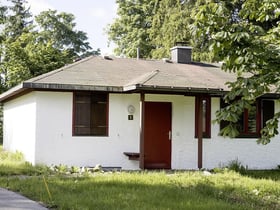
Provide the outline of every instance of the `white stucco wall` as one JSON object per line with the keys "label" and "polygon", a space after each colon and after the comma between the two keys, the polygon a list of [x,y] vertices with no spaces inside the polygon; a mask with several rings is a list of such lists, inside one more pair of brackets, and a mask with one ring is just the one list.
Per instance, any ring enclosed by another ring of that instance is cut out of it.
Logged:
{"label": "white stucco wall", "polygon": [[[54,165],[62,164],[80,166],[93,166],[97,164],[107,167],[121,167],[124,169],[139,169],[139,161],[129,160],[122,152],[139,152],[140,108],[140,94],[110,94],[109,99],[109,137],[78,137],[72,136],[72,114],[73,94],[70,92],[43,92],[37,91],[20,97],[5,104],[4,109],[4,148],[14,151],[18,150],[24,153],[28,161],[35,163],[56,164]],[[228,162],[237,159],[245,166],[258,169],[271,168],[275,168],[280,162],[279,150],[280,146],[279,136],[266,146],[257,144],[255,139],[225,139],[218,136],[219,128],[219,124],[211,124],[211,139],[203,139],[203,168],[213,168],[228,164]],[[195,98],[188,96],[163,95],[145,94],[145,101],[163,101],[172,103],[172,157],[171,164],[173,169],[197,169],[197,139],[194,138],[195,124]],[[212,98],[211,103],[211,115],[213,121],[216,110],[219,109],[219,98]],[[127,106],[132,105],[136,108],[133,120],[128,120]],[[279,103],[276,103],[276,111],[279,111],[280,107]]]}
{"label": "white stucco wall", "polygon": [[[232,139],[228,138],[224,138],[218,135],[219,131],[219,124],[212,124],[211,129],[212,135],[211,133],[212,139],[203,139],[203,168],[211,168],[223,166],[227,165],[230,161],[238,159],[244,167],[245,165],[250,169],[272,169],[277,167],[280,163],[280,158],[279,154],[280,148],[280,135],[271,140],[271,143],[267,144],[268,145],[257,144],[256,139],[252,138],[236,138]],[[215,119],[215,111],[219,109],[220,99],[218,98],[212,98],[212,119]],[[280,107],[278,102],[275,102],[275,112],[279,111]]]}
{"label": "white stucco wall", "polygon": [[36,123],[36,99],[34,93],[29,93],[21,97],[5,103],[3,110],[3,138],[4,140],[3,145],[3,149],[14,152],[19,151],[23,153],[26,160],[34,164],[35,162],[35,145]]}
{"label": "white stucco wall", "polygon": [[[61,164],[81,166],[94,166],[97,164],[107,167],[120,167],[128,169],[139,169],[139,162],[129,160],[122,152],[139,152],[139,127],[140,123],[139,114],[139,95],[133,94],[126,95],[114,94],[110,94],[109,101],[109,137],[82,137],[72,136],[72,93],[68,92],[61,93],[49,92],[36,92],[37,103],[38,105],[37,113],[38,117],[37,126],[36,163]],[[128,113],[127,109],[128,105],[133,105],[136,109],[134,116],[134,120],[128,120]]]}
{"label": "white stucco wall", "polygon": [[[242,165],[246,166],[251,169],[269,169],[276,168],[280,163],[280,157],[279,153],[280,149],[280,135],[270,141],[272,142],[267,145],[260,145],[256,143],[257,139],[251,138],[236,138],[232,139],[228,138],[224,138],[218,135],[219,131],[219,125],[212,123],[211,126],[211,139],[203,139],[203,168],[211,169],[217,167],[226,166],[231,161],[238,159]],[[197,139],[194,138],[195,132],[195,97],[179,96],[153,95],[146,95],[146,101],[165,101],[172,102],[172,169],[197,169],[197,162],[198,150]],[[211,120],[215,120],[215,113],[220,107],[220,98],[211,98]],[[276,102],[275,107],[276,112],[280,110],[280,104]]]}

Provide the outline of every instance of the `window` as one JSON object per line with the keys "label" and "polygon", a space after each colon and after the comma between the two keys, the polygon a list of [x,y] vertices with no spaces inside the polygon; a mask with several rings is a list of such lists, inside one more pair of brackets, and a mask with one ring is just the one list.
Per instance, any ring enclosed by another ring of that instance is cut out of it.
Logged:
{"label": "window", "polygon": [[[267,120],[271,119],[274,115],[274,101],[272,100],[264,99],[260,99],[253,105],[251,110],[245,109],[243,113],[240,117],[237,127],[239,132],[240,133],[238,137],[250,137],[255,138],[260,136],[260,130],[264,127]],[[220,129],[223,129],[228,123],[224,121],[220,125]],[[223,101],[222,99],[221,101],[221,108],[225,107],[226,105]]]}
{"label": "window", "polygon": [[108,136],[108,93],[84,92],[75,92],[73,96],[73,136]]}
{"label": "window", "polygon": [[195,107],[195,138],[199,137],[198,136],[198,131],[199,123],[198,125],[199,119],[198,120],[199,115],[199,103],[201,98],[202,104],[202,125],[203,137],[206,138],[211,138],[211,100],[210,96],[198,96],[197,98],[196,96]]}

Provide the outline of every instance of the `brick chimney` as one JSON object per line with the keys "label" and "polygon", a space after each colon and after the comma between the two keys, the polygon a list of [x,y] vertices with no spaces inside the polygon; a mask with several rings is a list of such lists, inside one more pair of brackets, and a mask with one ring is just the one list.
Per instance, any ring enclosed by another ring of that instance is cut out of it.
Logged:
{"label": "brick chimney", "polygon": [[192,57],[192,47],[186,46],[176,46],[172,48],[171,49],[171,58],[172,62],[176,63],[180,63],[187,64],[192,62],[191,55]]}

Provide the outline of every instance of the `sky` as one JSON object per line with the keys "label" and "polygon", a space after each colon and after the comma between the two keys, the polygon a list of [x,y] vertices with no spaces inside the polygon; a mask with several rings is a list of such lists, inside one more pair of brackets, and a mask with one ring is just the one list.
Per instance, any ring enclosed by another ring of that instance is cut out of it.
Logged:
{"label": "sky", "polygon": [[112,43],[108,48],[108,38],[104,31],[107,25],[113,22],[113,21],[116,16],[117,6],[114,0],[51,0],[27,0],[30,6],[30,10],[34,16],[38,14],[42,11],[45,11],[49,9],[56,10],[59,12],[63,12],[72,13],[75,17],[76,26],[75,30],[80,30],[87,33],[91,47],[95,50],[100,47],[101,53],[103,55],[111,55],[114,47]]}

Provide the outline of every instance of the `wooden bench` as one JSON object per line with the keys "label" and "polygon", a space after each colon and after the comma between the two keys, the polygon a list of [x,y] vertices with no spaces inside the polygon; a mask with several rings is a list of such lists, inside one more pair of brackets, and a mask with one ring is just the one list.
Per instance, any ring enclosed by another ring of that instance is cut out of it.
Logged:
{"label": "wooden bench", "polygon": [[140,156],[140,153],[130,152],[123,152],[123,154],[127,156],[129,160],[139,160]]}

